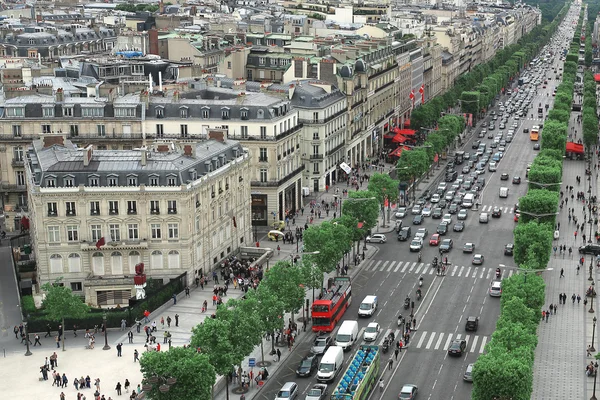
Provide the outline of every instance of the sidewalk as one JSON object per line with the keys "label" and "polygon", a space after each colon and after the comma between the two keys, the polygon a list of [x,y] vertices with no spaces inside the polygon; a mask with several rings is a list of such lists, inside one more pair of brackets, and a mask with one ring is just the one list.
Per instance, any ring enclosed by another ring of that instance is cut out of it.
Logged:
{"label": "sidewalk", "polygon": [[[538,329],[538,343],[535,356],[533,390],[532,399],[538,400],[555,398],[590,399],[593,389],[593,379],[585,376],[585,366],[593,359],[586,356],[586,349],[592,342],[592,320],[597,313],[589,313],[590,305],[584,306],[585,290],[593,284],[588,279],[590,262],[594,257],[586,254],[584,266],[577,275],[577,269],[579,255],[577,250],[583,243],[581,230],[575,240],[574,233],[576,229],[574,222],[569,223],[567,207],[574,208],[579,222],[583,221],[583,203],[579,201],[571,202],[570,194],[568,204],[558,215],[557,221],[560,225],[560,240],[555,245],[565,245],[573,248],[573,258],[568,255],[553,255],[548,266],[549,271],[543,274],[546,285],[546,301],[545,310],[549,309],[549,304],[559,304],[559,293],[567,293],[567,305],[559,305],[557,315],[551,315],[547,323],[542,321]],[[574,185],[573,192],[583,191],[587,194],[588,186],[585,173],[586,162],[582,161],[573,161],[565,159],[563,165],[562,190],[568,185]],[[570,126],[578,127],[578,137],[581,137],[581,127],[575,120],[577,113],[571,113]],[[598,193],[597,177],[595,172],[592,181],[592,193]],[[581,303],[571,301],[572,294],[581,295]],[[593,278],[597,280],[600,272],[594,265]],[[577,185],[576,176],[581,176],[582,183]],[[560,269],[564,269],[565,278],[560,278]],[[587,223],[584,232],[589,236],[589,227]],[[595,348],[600,350],[597,338]],[[599,309],[595,303],[594,308]]]}

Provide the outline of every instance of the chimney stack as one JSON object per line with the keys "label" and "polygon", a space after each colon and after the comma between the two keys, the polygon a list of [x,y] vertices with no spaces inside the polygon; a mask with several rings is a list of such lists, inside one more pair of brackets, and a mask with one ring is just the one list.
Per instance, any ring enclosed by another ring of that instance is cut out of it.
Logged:
{"label": "chimney stack", "polygon": [[195,144],[193,143],[186,143],[183,148],[184,152],[184,155],[188,157],[195,158],[196,154]]}
{"label": "chimney stack", "polygon": [[56,92],[55,97],[57,103],[63,103],[64,101],[64,93],[63,88],[58,88]]}
{"label": "chimney stack", "polygon": [[84,150],[84,158],[83,160],[84,166],[89,166],[93,156],[93,145],[88,145]]}
{"label": "chimney stack", "polygon": [[43,136],[43,147],[46,148],[50,147],[54,145],[64,146],[64,137],[61,135],[51,135],[47,136]]}
{"label": "chimney stack", "polygon": [[142,166],[146,166],[147,164],[147,150],[146,146],[143,146],[141,149],[141,160],[140,162]]}
{"label": "chimney stack", "polygon": [[159,89],[160,92],[163,92],[163,86],[162,77],[162,73],[160,70],[158,73]]}
{"label": "chimney stack", "polygon": [[208,137],[209,139],[213,139],[216,141],[223,143],[225,142],[224,133],[224,131],[216,130],[212,130],[208,132]]}

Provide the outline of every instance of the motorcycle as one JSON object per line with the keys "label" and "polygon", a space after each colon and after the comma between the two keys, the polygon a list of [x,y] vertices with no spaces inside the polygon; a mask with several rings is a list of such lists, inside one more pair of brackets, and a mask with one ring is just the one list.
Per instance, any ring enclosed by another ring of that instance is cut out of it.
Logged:
{"label": "motorcycle", "polygon": [[421,287],[423,284],[423,279],[422,275],[419,279],[419,286]]}
{"label": "motorcycle", "polygon": [[384,354],[388,352],[390,343],[388,338],[385,338],[385,339],[382,346],[382,351]]}
{"label": "motorcycle", "polygon": [[434,258],[431,265],[432,265],[433,268],[436,268],[438,264],[438,259],[439,258],[435,257]]}
{"label": "motorcycle", "polygon": [[407,297],[405,300],[404,305],[404,309],[409,309],[410,305],[410,298]]}
{"label": "motorcycle", "polygon": [[401,314],[398,316],[397,325],[399,327],[404,324],[404,319],[402,315]]}
{"label": "motorcycle", "polygon": [[496,278],[498,278],[498,280],[501,276],[501,271],[500,269],[496,269]]}
{"label": "motorcycle", "polygon": [[418,300],[420,300],[422,296],[422,294],[421,289],[417,289],[416,293],[417,299]]}

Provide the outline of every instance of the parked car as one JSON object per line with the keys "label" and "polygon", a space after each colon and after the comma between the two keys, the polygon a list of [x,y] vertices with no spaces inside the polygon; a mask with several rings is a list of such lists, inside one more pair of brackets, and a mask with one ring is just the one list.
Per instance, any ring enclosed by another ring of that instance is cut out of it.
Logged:
{"label": "parked car", "polygon": [[385,243],[387,240],[386,236],[383,234],[374,234],[370,236],[367,236],[366,241],[369,243]]}

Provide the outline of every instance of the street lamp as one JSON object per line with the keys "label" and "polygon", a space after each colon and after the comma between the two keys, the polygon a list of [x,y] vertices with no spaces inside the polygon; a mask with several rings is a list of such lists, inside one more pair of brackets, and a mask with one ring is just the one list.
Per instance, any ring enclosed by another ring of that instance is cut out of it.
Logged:
{"label": "street lamp", "polygon": [[161,384],[156,388],[162,393],[167,393],[173,385],[177,383],[177,379],[172,377],[153,376],[146,379],[146,383],[142,384],[142,388],[143,392],[137,395],[136,399],[141,399],[145,398],[144,393],[148,392],[154,388],[160,381]]}
{"label": "street lamp", "polygon": [[590,308],[588,311],[589,313],[593,313],[595,312],[593,308],[593,303],[595,295],[595,288],[594,290],[595,283],[593,280],[591,284],[592,285],[591,300],[590,304]]}
{"label": "street lamp", "polygon": [[[593,394],[590,400],[597,400],[595,393],[596,389],[596,384],[598,372],[596,370],[596,373],[594,375],[594,383]],[[596,364],[597,366],[597,361]]]}
{"label": "street lamp", "polygon": [[[29,338],[28,325],[28,314],[26,317],[26,320],[23,322],[25,334],[26,347],[26,351],[25,356],[30,356],[32,355],[29,344],[30,342]],[[64,334],[64,329],[63,332]]]}
{"label": "street lamp", "polygon": [[107,328],[107,317],[106,313],[103,313],[103,318],[104,332],[105,344],[103,348],[103,350],[109,350],[112,348],[108,345]]}
{"label": "street lamp", "polygon": [[545,188],[562,184],[562,182],[552,183],[543,183],[526,180],[526,181],[528,184],[532,184]]}
{"label": "street lamp", "polygon": [[527,279],[527,274],[530,272],[537,273],[535,274],[553,270],[553,268],[537,269],[520,268],[515,266],[507,266],[503,264],[499,264],[500,269],[501,268],[508,269],[512,269],[524,273],[524,283],[526,283]]}
{"label": "street lamp", "polygon": [[593,329],[592,342],[590,347],[590,351],[593,352],[597,351],[596,350],[594,345],[595,333],[595,329],[597,321],[597,319],[594,315],[593,322]]}

